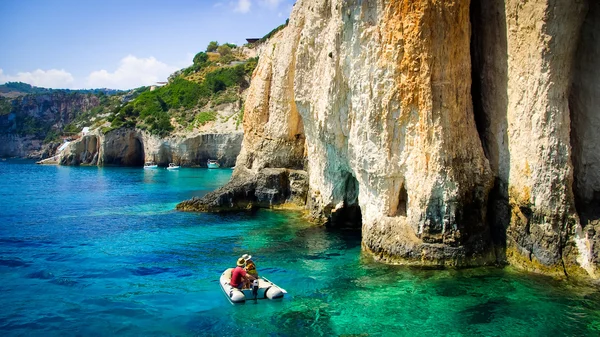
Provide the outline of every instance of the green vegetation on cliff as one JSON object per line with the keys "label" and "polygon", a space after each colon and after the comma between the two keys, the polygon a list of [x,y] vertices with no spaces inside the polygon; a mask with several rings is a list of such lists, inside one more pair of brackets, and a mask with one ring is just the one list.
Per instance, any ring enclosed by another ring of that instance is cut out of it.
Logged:
{"label": "green vegetation on cliff", "polygon": [[[84,126],[89,126],[98,121],[102,123],[103,116],[108,116],[111,110],[119,106],[123,95],[106,95],[102,89],[96,93],[91,92],[95,90],[82,91],[49,89],[37,88],[38,93],[22,94],[12,98],[0,96],[0,134],[11,134],[19,136],[31,136],[44,142],[59,141],[61,137],[72,137],[79,133]],[[36,87],[16,85],[17,89]]]}
{"label": "green vegetation on cliff", "polygon": [[220,44],[213,40],[204,51],[196,54],[191,65],[172,74],[165,86],[142,87],[128,91],[104,89],[70,90],[40,88],[19,82],[9,82],[0,86],[0,133],[33,136],[45,142],[58,141],[62,138],[72,137],[81,132],[83,128],[99,129],[104,133],[123,127],[134,127],[142,129],[159,136],[165,136],[176,130],[187,132],[213,122],[235,121],[236,130],[240,123],[243,112],[242,92],[248,87],[252,74],[258,63],[258,57],[249,58],[245,53],[249,51],[230,43]]}
{"label": "green vegetation on cliff", "polygon": [[12,108],[11,100],[8,99],[3,97],[0,97],[0,116],[9,114]]}
{"label": "green vegetation on cliff", "polygon": [[286,22],[283,24],[277,27],[268,33],[260,39],[259,38],[259,43],[262,43],[268,40],[269,39],[278,32],[287,26],[289,22],[289,19],[286,19]]}
{"label": "green vegetation on cliff", "polygon": [[[167,85],[143,92],[135,99],[114,110],[112,115],[108,117],[111,125],[103,130],[106,132],[119,127],[136,127],[147,130],[153,134],[161,136],[167,135],[175,129],[172,119],[183,128],[189,130],[194,127],[216,120],[216,112],[207,110],[221,104],[241,102],[240,92],[249,86],[249,81],[257,63],[257,58],[246,59],[240,54],[234,55],[229,43],[216,47],[221,51],[228,50],[217,56],[201,52],[195,55],[193,65],[177,72],[171,76]],[[232,58],[238,62],[232,63]]]}

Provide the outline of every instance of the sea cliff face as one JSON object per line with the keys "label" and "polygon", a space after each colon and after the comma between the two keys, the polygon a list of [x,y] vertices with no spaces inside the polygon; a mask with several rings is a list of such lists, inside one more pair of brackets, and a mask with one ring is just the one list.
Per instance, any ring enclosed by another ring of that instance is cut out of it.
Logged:
{"label": "sea cliff face", "polygon": [[61,130],[66,125],[70,123],[79,115],[89,111],[100,104],[98,97],[93,95],[71,92],[53,92],[55,93],[28,95],[13,99],[11,112],[0,116],[0,157],[26,157],[45,158],[54,152],[48,151],[49,147],[43,148],[45,136],[52,130]]}
{"label": "sea cliff face", "polygon": [[[597,53],[598,37],[591,33],[597,27],[598,13],[597,4],[585,1],[493,1],[480,1],[479,8],[474,8],[474,28],[481,32],[476,38],[474,77],[476,81],[474,96],[481,104],[478,114],[480,131],[488,158],[496,177],[496,185],[492,197],[494,210],[490,220],[498,242],[504,249],[507,262],[525,269],[557,275],[586,274],[597,279],[598,249],[593,222],[585,218],[593,201],[593,191],[598,191],[596,180],[598,160],[589,151],[588,142],[594,147],[600,137],[587,132],[598,112],[590,98],[599,93],[597,79],[594,74],[598,64]],[[591,219],[599,219],[597,210]],[[581,123],[591,118],[591,123]]]}
{"label": "sea cliff face", "polygon": [[208,159],[215,159],[224,167],[230,167],[235,165],[235,159],[240,151],[243,136],[241,132],[234,133],[190,135],[186,137],[177,136],[162,138],[141,130],[122,128],[104,134],[94,132],[70,143],[60,154],[59,163],[63,165],[133,166],[141,166],[148,161],[152,161],[161,166],[166,166],[170,163],[176,163],[183,166],[194,166],[205,167]]}
{"label": "sea cliff face", "polygon": [[[287,27],[267,45],[256,69],[245,106],[243,145],[231,183],[206,197],[181,203],[179,209],[216,211],[262,206],[254,192],[262,187],[257,182],[267,169],[306,171],[307,200],[294,199],[294,203],[309,210],[311,219],[331,225],[347,225],[351,219],[361,219],[363,248],[381,261],[404,264],[466,266],[506,262],[522,268],[560,276],[584,276],[598,279],[598,205],[600,190],[597,126],[599,87],[598,29],[599,5],[590,1],[540,0],[523,2],[515,0],[399,1],[297,1]],[[280,191],[289,190],[289,182],[280,179]],[[289,203],[292,198],[279,198],[277,203]]]}

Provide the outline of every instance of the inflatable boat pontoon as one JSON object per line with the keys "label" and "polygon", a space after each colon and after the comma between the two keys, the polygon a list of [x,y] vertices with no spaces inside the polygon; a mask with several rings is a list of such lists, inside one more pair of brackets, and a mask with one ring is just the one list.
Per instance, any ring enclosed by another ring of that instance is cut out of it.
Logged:
{"label": "inflatable boat pontoon", "polygon": [[220,278],[220,286],[225,294],[232,303],[243,303],[247,300],[270,299],[274,299],[283,298],[285,291],[270,281],[262,277],[255,281],[254,282],[252,289],[246,289],[240,290],[230,285],[231,275],[234,268],[229,268],[223,272]]}

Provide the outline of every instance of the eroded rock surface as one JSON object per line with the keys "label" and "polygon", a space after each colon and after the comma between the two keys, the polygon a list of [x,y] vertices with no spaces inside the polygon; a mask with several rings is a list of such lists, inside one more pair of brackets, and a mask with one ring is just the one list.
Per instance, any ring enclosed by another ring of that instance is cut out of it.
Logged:
{"label": "eroded rock surface", "polygon": [[575,258],[579,264],[583,265],[591,273],[600,278],[598,267],[600,263],[600,138],[598,130],[600,129],[600,4],[597,0],[589,3],[589,10],[583,25],[575,61],[575,65],[569,102],[572,124],[571,132],[572,152],[572,158],[574,169],[574,189],[576,206],[581,222],[581,226],[575,228],[575,236],[576,248],[569,251],[579,253]]}
{"label": "eroded rock surface", "polygon": [[232,181],[224,188],[181,209],[211,211],[247,208],[247,197],[263,186],[277,186],[257,179],[265,168],[304,169],[308,175],[307,207],[313,220],[330,224],[352,210],[359,209],[364,249],[385,262],[424,265],[466,266],[508,262],[522,268],[555,275],[587,275],[597,279],[598,253],[594,207],[598,192],[597,124],[598,70],[598,5],[585,0],[530,0],[382,1],[297,0],[287,27],[264,48],[249,91],[244,118],[245,138]]}
{"label": "eroded rock surface", "polygon": [[246,210],[261,208],[268,208],[288,204],[293,207],[304,204],[307,196],[307,175],[305,171],[276,168],[263,168],[256,174],[244,169],[237,169],[234,174],[229,184],[200,198],[196,198],[177,204],[177,210],[189,211],[220,212]]}
{"label": "eroded rock surface", "polygon": [[235,163],[235,159],[239,153],[243,137],[243,133],[202,134],[186,137],[173,136],[166,138],[161,138],[137,129],[116,129],[104,135],[97,132],[85,136],[71,143],[60,155],[60,165],[140,166],[149,161],[153,161],[160,166],[166,166],[172,162],[184,166],[206,167],[208,159],[218,160],[222,167],[232,167]]}

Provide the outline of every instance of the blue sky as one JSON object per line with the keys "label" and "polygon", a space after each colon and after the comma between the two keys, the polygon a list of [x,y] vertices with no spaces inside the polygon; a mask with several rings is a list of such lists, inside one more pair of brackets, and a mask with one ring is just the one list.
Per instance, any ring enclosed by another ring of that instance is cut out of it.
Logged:
{"label": "blue sky", "polygon": [[20,81],[39,86],[57,88],[89,88],[104,87],[124,89],[153,84],[157,81],[164,81],[172,71],[188,66],[196,53],[204,50],[210,41],[227,42],[242,45],[247,37],[261,37],[284,22],[289,16],[294,0],[225,0],[219,1],[195,0],[0,0],[0,84],[9,81]]}

